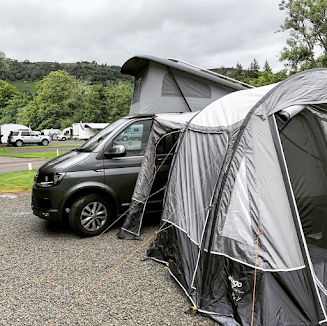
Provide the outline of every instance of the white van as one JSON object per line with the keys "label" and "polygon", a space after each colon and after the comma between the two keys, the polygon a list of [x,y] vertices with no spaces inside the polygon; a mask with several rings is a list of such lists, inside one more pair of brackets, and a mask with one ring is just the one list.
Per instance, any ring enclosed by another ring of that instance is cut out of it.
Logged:
{"label": "white van", "polygon": [[143,129],[143,125],[139,124],[141,125],[133,125],[122,133],[119,137],[119,139],[121,139],[125,141],[129,140],[133,140],[142,139]]}

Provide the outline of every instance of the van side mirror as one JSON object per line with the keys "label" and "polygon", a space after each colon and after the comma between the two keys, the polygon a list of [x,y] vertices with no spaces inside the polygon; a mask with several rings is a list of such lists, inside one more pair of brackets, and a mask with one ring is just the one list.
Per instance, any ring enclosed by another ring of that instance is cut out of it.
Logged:
{"label": "van side mirror", "polygon": [[124,157],[126,154],[126,149],[124,145],[114,145],[109,151],[104,153],[105,158],[122,157]]}

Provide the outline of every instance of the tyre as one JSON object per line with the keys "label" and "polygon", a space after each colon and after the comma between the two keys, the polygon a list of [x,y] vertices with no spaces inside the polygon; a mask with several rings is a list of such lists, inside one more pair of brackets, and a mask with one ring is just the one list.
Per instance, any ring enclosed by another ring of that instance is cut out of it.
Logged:
{"label": "tyre", "polygon": [[94,236],[99,234],[103,232],[109,225],[111,221],[111,212],[110,205],[100,196],[95,194],[93,195],[89,195],[78,198],[73,204],[69,213],[69,223],[72,229],[82,236]]}
{"label": "tyre", "polygon": [[23,146],[23,141],[19,140],[18,139],[15,143],[16,148],[17,147],[19,147]]}
{"label": "tyre", "polygon": [[62,141],[65,141],[67,139],[64,137],[62,137]]}
{"label": "tyre", "polygon": [[43,146],[47,146],[49,143],[50,142],[46,139],[43,139],[41,143]]}

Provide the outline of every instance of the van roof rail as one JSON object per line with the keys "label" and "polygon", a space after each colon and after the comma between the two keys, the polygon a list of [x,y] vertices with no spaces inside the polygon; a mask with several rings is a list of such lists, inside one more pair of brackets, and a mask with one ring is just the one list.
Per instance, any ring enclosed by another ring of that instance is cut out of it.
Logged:
{"label": "van roof rail", "polygon": [[215,72],[208,69],[205,69],[192,64],[186,62],[178,59],[172,58],[168,58],[166,59],[176,63],[180,63],[194,68],[199,70],[199,71],[207,73],[224,79],[230,81],[234,83],[240,84],[249,88],[255,88],[255,86],[250,85],[246,83],[240,81],[226,76]]}

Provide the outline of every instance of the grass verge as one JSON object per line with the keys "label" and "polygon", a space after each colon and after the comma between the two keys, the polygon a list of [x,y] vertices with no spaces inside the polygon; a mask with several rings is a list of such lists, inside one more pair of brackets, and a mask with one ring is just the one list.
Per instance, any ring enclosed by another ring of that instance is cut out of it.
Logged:
{"label": "grass verge", "polygon": [[17,172],[0,174],[0,193],[18,193],[23,192],[30,191],[33,185],[34,180],[34,176],[37,170],[37,169],[33,170],[32,170]]}
{"label": "grass verge", "polygon": [[42,150],[44,147],[44,149],[51,148],[63,148],[68,147],[72,148],[79,147],[78,145],[70,145],[66,144],[68,145],[56,145],[38,146],[31,146],[13,147],[9,146],[4,148],[11,150],[9,151],[18,151],[28,149],[37,149]]}
{"label": "grass verge", "polygon": [[[5,148],[0,148],[0,156],[14,157],[23,158],[32,158],[45,159],[49,159],[53,158],[57,156],[57,150],[45,152],[32,152],[26,153],[12,152],[7,150],[7,148],[3,147]],[[67,152],[68,151],[59,151],[59,155],[60,155]]]}

